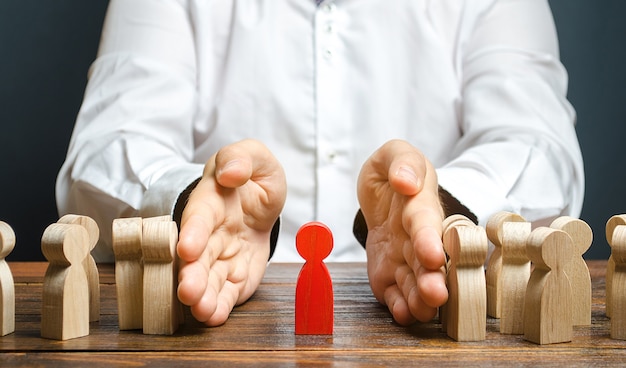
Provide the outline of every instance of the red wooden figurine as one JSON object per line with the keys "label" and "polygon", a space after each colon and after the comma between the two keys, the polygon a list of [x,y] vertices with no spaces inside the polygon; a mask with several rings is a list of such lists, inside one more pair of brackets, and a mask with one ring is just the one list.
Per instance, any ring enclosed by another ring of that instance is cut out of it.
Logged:
{"label": "red wooden figurine", "polygon": [[306,261],[301,270],[296,285],[295,308],[295,334],[322,335],[332,335],[334,320],[334,307],[332,281],[328,270],[323,261],[330,253],[333,247],[333,238],[330,229],[325,225],[319,222],[309,222],[301,227],[296,236],[296,247],[299,253]]}

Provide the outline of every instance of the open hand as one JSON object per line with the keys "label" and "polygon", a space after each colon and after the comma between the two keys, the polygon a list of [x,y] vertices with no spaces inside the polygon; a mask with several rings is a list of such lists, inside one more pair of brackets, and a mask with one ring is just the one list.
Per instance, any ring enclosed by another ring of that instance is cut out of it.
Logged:
{"label": "open hand", "polygon": [[190,306],[193,316],[199,321],[211,326],[223,324],[227,319],[234,306],[245,302],[254,292],[262,280],[269,257],[271,230],[283,207],[286,196],[286,182],[283,168],[264,145],[254,140],[244,140],[223,148],[206,163],[202,179],[190,195],[182,216],[177,252],[183,263],[179,273],[178,295],[181,302]]}
{"label": "open hand", "polygon": [[445,256],[442,244],[442,224],[444,213],[439,200],[436,172],[430,162],[415,148],[405,141],[393,140],[385,144],[370,157],[363,166],[358,181],[358,199],[369,230],[366,245],[368,274],[371,288],[377,300],[388,307],[398,324],[407,325],[417,320],[425,322],[433,318],[437,312],[437,308],[447,301],[447,292],[444,272]]}

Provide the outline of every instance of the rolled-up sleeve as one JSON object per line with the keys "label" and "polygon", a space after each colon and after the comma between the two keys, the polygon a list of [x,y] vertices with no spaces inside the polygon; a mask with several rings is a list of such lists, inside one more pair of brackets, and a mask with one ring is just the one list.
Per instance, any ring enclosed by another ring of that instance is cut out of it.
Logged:
{"label": "rolled-up sleeve", "polygon": [[541,223],[563,214],[578,216],[581,210],[584,191],[583,161],[574,128],[575,112],[567,100],[567,74],[559,60],[557,37],[549,5],[545,0],[500,0],[493,3],[472,26],[471,35],[461,47],[462,99],[459,104],[462,137],[454,148],[453,160],[438,170],[440,184],[474,212],[483,224],[497,211],[506,210],[521,214],[528,220]]}
{"label": "rolled-up sleeve", "polygon": [[192,163],[193,153],[193,116],[197,97],[193,38],[184,1],[116,1],[110,3],[105,21],[98,57],[90,68],[88,85],[71,140],[66,160],[58,176],[56,190],[59,213],[80,213],[93,217],[101,227],[101,242],[93,254],[99,259],[110,258],[111,223],[113,219],[141,214],[147,216],[171,213],[175,201],[180,192],[202,173],[203,164]]}

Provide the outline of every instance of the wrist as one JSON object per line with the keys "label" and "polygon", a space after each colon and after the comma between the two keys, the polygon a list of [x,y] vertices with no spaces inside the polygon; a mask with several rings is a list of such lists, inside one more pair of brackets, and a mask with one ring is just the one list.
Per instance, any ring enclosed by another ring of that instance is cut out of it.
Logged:
{"label": "wrist", "polygon": [[188,201],[189,197],[191,193],[196,187],[200,181],[201,177],[195,180],[184,189],[179,195],[175,203],[174,208],[172,215],[173,219],[177,225],[180,232],[180,230],[182,215]]}
{"label": "wrist", "polygon": [[[200,177],[195,180],[184,189],[179,195],[174,206],[172,217],[180,231],[182,215],[188,201],[189,197],[192,192],[196,187],[202,178]],[[278,236],[280,228],[280,216],[274,224],[270,236],[270,252],[269,256],[270,260],[274,252],[277,244]]]}
{"label": "wrist", "polygon": [[452,215],[457,214],[463,215],[469,219],[476,224],[478,223],[478,219],[476,215],[446,190],[440,186],[438,188],[440,203],[444,212],[444,217],[446,218]]}

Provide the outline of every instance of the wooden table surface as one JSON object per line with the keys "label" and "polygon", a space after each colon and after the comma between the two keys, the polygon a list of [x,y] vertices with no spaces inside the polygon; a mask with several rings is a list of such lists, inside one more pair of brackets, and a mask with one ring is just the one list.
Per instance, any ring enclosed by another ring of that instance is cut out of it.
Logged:
{"label": "wooden table surface", "polygon": [[197,322],[187,313],[185,325],[173,336],[144,335],[139,331],[119,331],[113,265],[100,265],[102,302],[100,322],[91,323],[89,336],[65,341],[40,339],[42,281],[46,263],[10,263],[16,286],[16,332],[0,338],[0,367],[17,366],[108,366],[118,365],[141,366],[210,366],[225,365],[306,366],[310,365],[333,366],[490,366],[589,366],[626,365],[626,342],[609,339],[609,320],[604,316],[605,261],[589,261],[593,285],[592,326],[575,327],[573,342],[540,346],[524,341],[521,336],[500,335],[498,320],[488,318],[486,342],[455,342],[442,333],[438,321],[407,327],[396,326],[385,308],[380,306],[371,294],[364,264],[328,264],[333,279],[335,296],[335,327],[333,336],[294,336],[294,306],[295,284],[301,264],[273,264],[269,266],[263,283],[252,298],[234,311],[225,325],[208,329]]}

